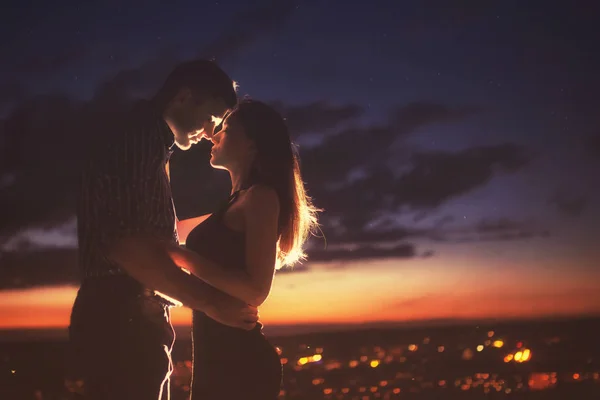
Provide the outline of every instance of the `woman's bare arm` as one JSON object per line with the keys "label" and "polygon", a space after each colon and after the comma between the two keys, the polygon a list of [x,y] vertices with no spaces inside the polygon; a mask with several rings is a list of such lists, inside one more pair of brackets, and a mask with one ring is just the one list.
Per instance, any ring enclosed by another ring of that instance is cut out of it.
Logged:
{"label": "woman's bare arm", "polygon": [[278,233],[279,202],[277,195],[272,189],[264,187],[252,187],[245,196],[244,216],[246,229],[246,270],[217,265],[213,262],[198,254],[174,245],[168,247],[167,251],[175,263],[192,274],[218,289],[228,294],[255,306],[262,304],[268,296],[271,288],[275,268]]}

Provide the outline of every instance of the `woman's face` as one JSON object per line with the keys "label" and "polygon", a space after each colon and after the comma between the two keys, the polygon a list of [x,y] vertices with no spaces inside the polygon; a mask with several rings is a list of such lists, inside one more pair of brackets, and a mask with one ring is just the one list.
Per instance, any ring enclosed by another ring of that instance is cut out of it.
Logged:
{"label": "woman's face", "polygon": [[237,123],[234,118],[229,117],[223,121],[222,129],[213,135],[211,139],[213,143],[210,162],[213,167],[223,169],[228,169],[235,165],[249,165],[254,155],[254,144],[252,140],[248,138],[241,124]]}

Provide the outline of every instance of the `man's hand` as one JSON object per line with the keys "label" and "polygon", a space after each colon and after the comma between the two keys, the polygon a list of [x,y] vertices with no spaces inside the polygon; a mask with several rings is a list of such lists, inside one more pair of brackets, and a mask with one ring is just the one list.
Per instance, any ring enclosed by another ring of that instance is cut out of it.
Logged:
{"label": "man's hand", "polygon": [[229,299],[223,299],[217,304],[211,306],[204,312],[210,317],[218,322],[231,327],[244,329],[245,330],[251,330],[255,327],[258,320],[258,311],[257,307],[246,304],[239,300],[227,298]]}

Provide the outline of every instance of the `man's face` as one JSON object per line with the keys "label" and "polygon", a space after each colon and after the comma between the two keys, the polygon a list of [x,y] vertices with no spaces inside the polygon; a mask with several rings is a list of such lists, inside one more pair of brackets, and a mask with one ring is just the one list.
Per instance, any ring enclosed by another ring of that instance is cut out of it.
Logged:
{"label": "man's face", "polygon": [[175,138],[175,142],[180,149],[187,150],[194,144],[200,141],[204,133],[211,135],[215,125],[219,123],[228,111],[228,109],[223,100],[218,98],[210,98],[199,101],[192,96],[189,96],[179,103],[176,111],[177,127],[176,132],[174,132]]}

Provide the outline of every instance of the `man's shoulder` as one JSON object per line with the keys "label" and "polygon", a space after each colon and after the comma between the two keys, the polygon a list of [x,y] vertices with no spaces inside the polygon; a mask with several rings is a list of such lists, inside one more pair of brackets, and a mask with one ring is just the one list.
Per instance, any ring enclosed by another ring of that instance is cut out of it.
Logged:
{"label": "man's shoulder", "polygon": [[107,128],[106,135],[106,144],[110,147],[118,149],[124,145],[128,145],[136,143],[143,143],[156,142],[157,136],[153,133],[156,129],[156,122],[153,115],[143,110],[139,110],[133,109],[119,116],[113,120]]}

